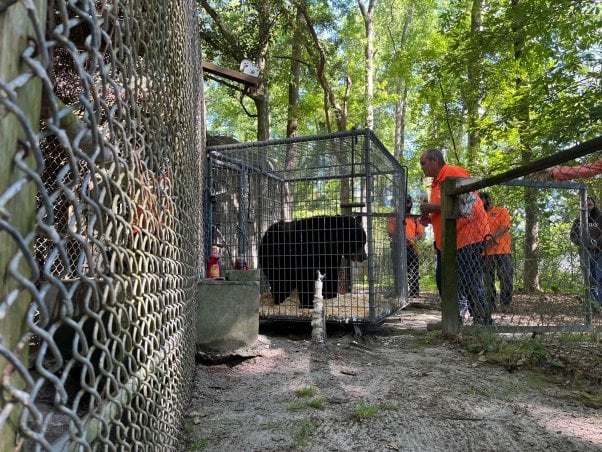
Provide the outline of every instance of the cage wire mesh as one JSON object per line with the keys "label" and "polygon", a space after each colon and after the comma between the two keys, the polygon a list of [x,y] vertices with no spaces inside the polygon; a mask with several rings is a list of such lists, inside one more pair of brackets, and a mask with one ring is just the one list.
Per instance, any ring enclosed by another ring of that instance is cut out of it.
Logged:
{"label": "cage wire mesh", "polygon": [[[405,224],[403,203],[406,187],[406,172],[370,130],[357,130],[320,136],[209,147],[207,230],[207,243],[218,247],[221,251],[223,270],[239,269],[245,266],[261,270],[261,287],[260,320],[307,320],[311,318],[315,281],[319,272],[324,276],[324,303],[327,321],[333,322],[372,323],[379,322],[402,306],[407,296],[405,263],[404,228],[400,226],[394,232],[398,240],[393,241],[387,231],[388,218],[396,217],[399,225]],[[396,247],[393,253],[403,258],[392,260],[392,247]]]}
{"label": "cage wire mesh", "polygon": [[[498,261],[496,266],[485,256],[484,284],[495,322],[495,328],[499,331],[564,331],[571,332],[588,331],[601,325],[595,280],[590,271],[590,262],[597,252],[595,248],[587,248],[576,245],[577,238],[588,237],[588,231],[575,226],[575,221],[586,213],[587,188],[584,184],[567,182],[553,184],[515,181],[514,183],[485,188],[493,204],[507,209],[511,218],[511,249],[512,285],[508,287],[511,296],[505,298],[502,289],[505,266]],[[533,200],[536,211],[538,228],[536,243],[526,234],[535,218],[526,216],[525,201]],[[535,203],[534,193],[538,197]]]}
{"label": "cage wire mesh", "polygon": [[55,1],[42,8],[43,2],[5,2],[0,9],[0,41],[12,44],[0,52],[0,138],[4,163],[0,164],[0,269],[3,289],[0,299],[0,370],[2,374],[2,410],[0,414],[0,450],[178,450],[184,406],[194,364],[196,282],[202,267],[202,200],[198,198],[204,161],[201,157],[202,91],[194,2]]}
{"label": "cage wire mesh", "polygon": [[[598,245],[591,245],[590,232],[580,224],[592,224],[587,217],[588,187],[579,182],[538,182],[526,179],[519,179],[504,184],[485,187],[478,193],[487,193],[494,208],[490,213],[489,229],[483,229],[483,222],[459,220],[462,224],[458,226],[460,238],[457,247],[466,249],[458,250],[457,263],[459,323],[467,328],[474,324],[490,324],[493,332],[519,334],[538,332],[590,332],[602,327],[601,305],[599,296],[602,279],[597,272],[600,249]],[[439,301],[438,289],[434,278],[437,256],[433,246],[433,232],[430,226],[426,228],[426,238],[419,245],[421,301]],[[485,246],[492,238],[486,234],[494,234],[500,227],[500,208],[507,211],[510,222],[510,249]],[[466,246],[474,243],[481,252],[467,253]],[[535,222],[538,226],[534,236],[527,233]],[[533,216],[527,216],[525,206],[528,201]],[[490,315],[493,322],[484,321]],[[592,246],[579,246],[587,242]]]}

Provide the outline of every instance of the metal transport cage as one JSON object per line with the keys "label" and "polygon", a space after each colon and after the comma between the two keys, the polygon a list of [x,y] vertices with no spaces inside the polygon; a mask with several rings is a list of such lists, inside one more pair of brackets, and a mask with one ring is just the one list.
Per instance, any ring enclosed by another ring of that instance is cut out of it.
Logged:
{"label": "metal transport cage", "polygon": [[[206,201],[207,247],[217,247],[223,272],[232,269],[261,269],[260,320],[311,320],[314,281],[319,273],[324,276],[324,304],[328,322],[377,323],[403,306],[407,297],[405,246],[404,216],[407,170],[398,163],[373,133],[367,129],[317,136],[249,143],[241,143],[209,147]],[[396,220],[395,232],[387,231],[387,224],[393,216]]]}

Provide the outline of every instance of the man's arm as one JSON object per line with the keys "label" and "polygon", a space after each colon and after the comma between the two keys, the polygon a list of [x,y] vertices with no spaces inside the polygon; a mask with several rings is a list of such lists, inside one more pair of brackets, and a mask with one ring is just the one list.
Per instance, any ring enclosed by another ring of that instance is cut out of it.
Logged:
{"label": "man's arm", "polygon": [[505,208],[497,208],[498,213],[500,218],[500,227],[495,231],[491,232],[492,239],[497,243],[497,239],[507,232],[510,231],[511,221],[509,213]]}
{"label": "man's arm", "polygon": [[441,211],[441,207],[440,203],[433,203],[425,201],[420,205],[421,216],[419,220],[424,227],[431,223],[430,218],[430,214]]}
{"label": "man's arm", "polygon": [[440,203],[424,202],[423,202],[420,207],[421,214],[429,214],[437,212],[440,212],[441,208],[441,207]]}
{"label": "man's arm", "polygon": [[542,181],[551,178],[557,181],[565,181],[575,179],[593,177],[599,174],[602,174],[602,156],[599,159],[592,163],[575,166],[557,166],[549,168],[533,173],[530,177],[535,180]]}
{"label": "man's arm", "polygon": [[558,166],[551,169],[551,176],[554,180],[563,181],[575,179],[592,177],[602,173],[602,156],[599,159],[592,163],[575,166],[574,167],[568,166]]}

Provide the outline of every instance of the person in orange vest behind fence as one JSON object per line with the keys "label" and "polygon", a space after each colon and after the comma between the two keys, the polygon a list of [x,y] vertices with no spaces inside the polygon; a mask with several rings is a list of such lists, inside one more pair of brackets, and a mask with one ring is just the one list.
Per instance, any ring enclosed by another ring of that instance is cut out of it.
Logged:
{"label": "person in orange vest behind fence", "polygon": [[[468,309],[473,318],[473,323],[488,325],[493,324],[483,284],[482,250],[484,237],[489,233],[489,223],[481,200],[475,192],[460,195],[460,217],[456,219],[457,277],[458,304],[461,305],[465,299],[468,303]],[[420,207],[422,225],[432,224],[437,258],[436,279],[438,290],[441,295],[441,253],[442,237],[441,184],[447,177],[456,177],[467,178],[471,176],[464,168],[447,164],[442,152],[437,149],[428,149],[421,155],[420,164],[425,176],[432,177],[430,200],[424,200]]]}
{"label": "person in orange vest behind fence", "polygon": [[[424,226],[418,221],[418,217],[410,215],[413,204],[412,197],[408,195],[406,198],[406,215],[405,226],[406,248],[408,291],[408,297],[418,297],[420,289],[419,280],[419,269],[420,263],[418,251],[418,241],[423,239],[425,234]],[[387,230],[391,238],[394,239],[396,230],[396,218],[393,216],[388,219]],[[396,262],[396,256],[393,256],[394,262]]]}
{"label": "person in orange vest behind fence", "polygon": [[495,283],[496,275],[499,280],[500,290],[499,301],[502,312],[508,312],[511,306],[513,291],[513,282],[514,268],[512,256],[510,231],[511,225],[511,218],[507,209],[493,204],[489,194],[481,191],[479,195],[482,201],[489,220],[490,234],[485,236],[484,247],[484,283],[490,307],[495,310],[497,296]]}

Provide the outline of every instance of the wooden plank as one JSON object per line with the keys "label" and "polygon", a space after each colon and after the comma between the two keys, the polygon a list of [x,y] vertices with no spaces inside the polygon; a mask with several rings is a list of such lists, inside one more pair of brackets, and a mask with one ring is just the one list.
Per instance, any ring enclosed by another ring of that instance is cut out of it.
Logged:
{"label": "wooden plank", "polygon": [[[13,291],[19,293],[9,306],[2,306],[6,310],[0,321],[0,334],[3,346],[19,358],[27,369],[29,357],[26,338],[23,350],[17,350],[27,329],[26,318],[32,299],[32,294],[10,275],[8,267],[13,258],[20,253],[16,241],[9,237],[7,233],[0,231],[1,246],[0,251],[0,279],[2,283],[0,302],[5,302],[8,295]],[[18,2],[11,5],[0,14],[0,79],[5,83],[30,70],[22,63],[20,56],[28,44],[28,39],[36,35],[34,31],[23,2]],[[16,115],[0,106],[0,195],[5,193],[6,189],[25,175],[15,167],[15,158],[24,158],[19,142],[27,143],[27,137]],[[30,178],[4,206],[11,226],[17,231],[22,241],[32,233],[35,223],[36,204],[35,199],[37,191],[35,184]],[[33,129],[37,131],[39,124],[42,85],[39,78],[33,77],[22,86],[16,89],[17,107],[24,112]],[[14,450],[16,446],[16,434],[19,414],[22,408],[17,402],[0,429],[0,450]],[[15,369],[8,369],[8,361],[0,357],[0,372],[7,383],[21,389],[25,389],[25,383]],[[46,15],[46,0],[38,0],[32,3],[36,9],[40,27],[44,26]],[[32,270],[27,264],[25,260],[21,258],[18,269],[21,276],[31,278]],[[26,161],[31,168],[36,168],[33,152],[29,151]],[[4,403],[13,397],[3,391],[1,398]],[[28,250],[32,251],[33,246],[30,239]]]}
{"label": "wooden plank", "polygon": [[458,335],[460,327],[458,320],[459,318],[457,269],[457,253],[456,244],[457,240],[456,219],[458,215],[454,208],[453,197],[448,194],[450,190],[455,188],[457,183],[458,178],[447,178],[442,182],[441,209],[442,235],[441,264],[441,287],[442,309],[442,330],[445,335]]}
{"label": "wooden plank", "polygon": [[236,82],[242,83],[246,85],[253,86],[257,86],[259,79],[256,77],[237,71],[232,70],[209,62],[203,61],[202,66],[203,70],[207,72],[218,76],[223,77]]}

